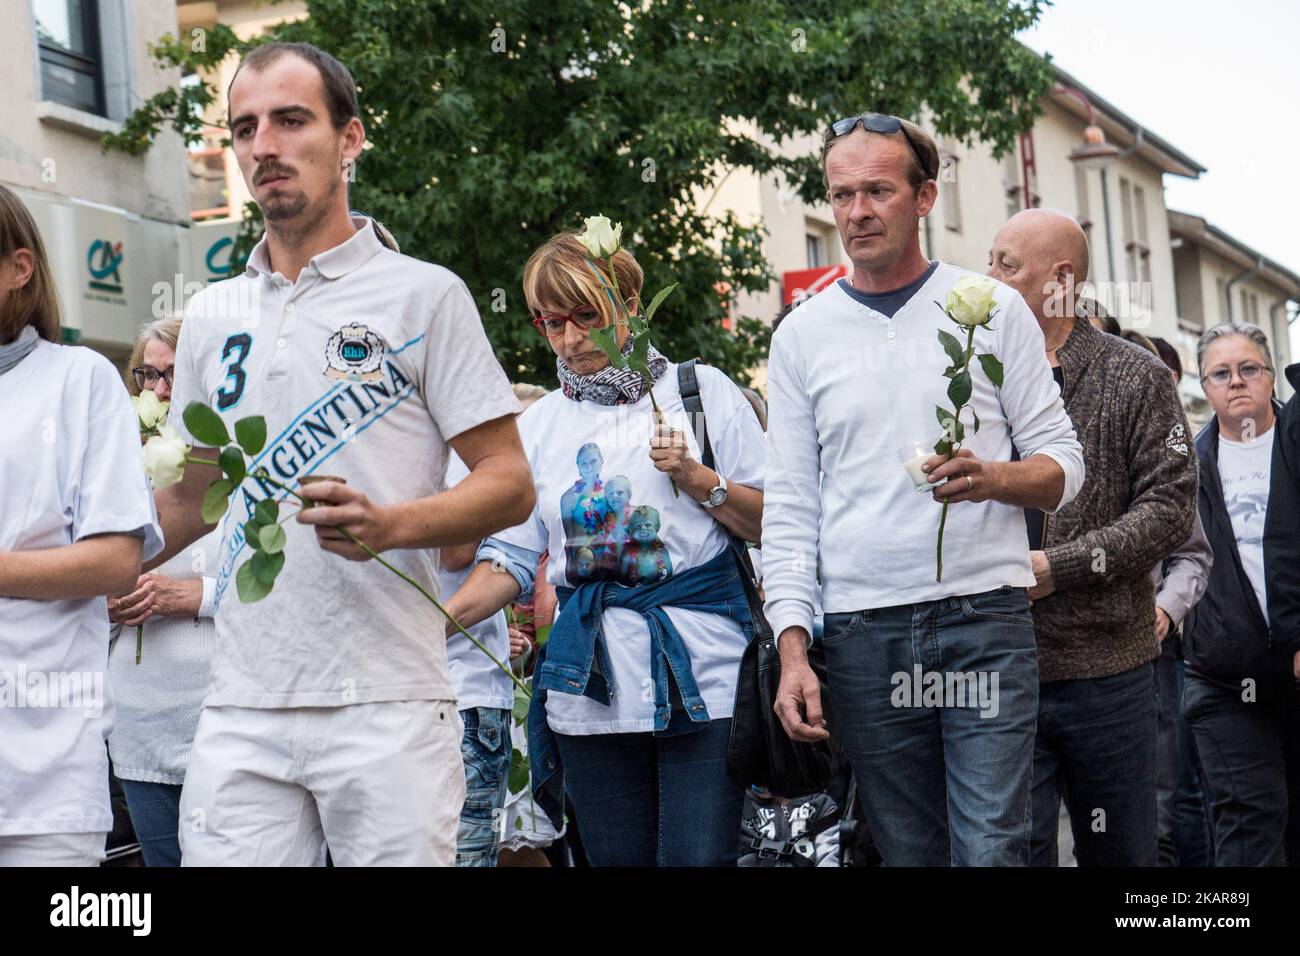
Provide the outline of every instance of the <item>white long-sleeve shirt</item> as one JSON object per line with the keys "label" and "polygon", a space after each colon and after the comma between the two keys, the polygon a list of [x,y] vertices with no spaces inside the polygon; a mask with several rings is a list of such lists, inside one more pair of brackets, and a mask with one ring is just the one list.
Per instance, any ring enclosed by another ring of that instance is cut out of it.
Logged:
{"label": "white long-sleeve shirt", "polygon": [[[858,302],[836,284],[790,313],[773,338],[768,371],[769,425],[762,542],[767,616],[777,636],[793,625],[811,632],[818,588],[827,613],[893,606],[977,593],[1005,586],[1033,586],[1022,507],[992,501],[951,504],[945,529],[943,582],[936,583],[936,543],[941,507],[930,494],[916,491],[897,450],[918,439],[931,445],[943,435],[935,407],[952,408],[943,371],[950,362],[936,335],[940,328],[966,340],[938,305],[966,270],[941,262],[929,280],[891,319]],[[971,404],[982,426],[976,434],[965,412],[966,447],[984,461],[1010,461],[1013,440],[1022,458],[1045,453],[1065,471],[1064,491],[1053,513],[1074,499],[1085,479],[1082,452],[1046,358],[1043,333],[1019,293],[999,283],[992,327],[976,329],[975,352],[996,354],[1006,371],[1002,389],[996,389],[973,359]]]}

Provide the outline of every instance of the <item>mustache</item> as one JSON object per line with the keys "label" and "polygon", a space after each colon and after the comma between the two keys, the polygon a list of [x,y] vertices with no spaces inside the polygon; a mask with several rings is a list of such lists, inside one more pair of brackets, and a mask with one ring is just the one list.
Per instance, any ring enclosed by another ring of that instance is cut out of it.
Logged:
{"label": "mustache", "polygon": [[255,173],[253,181],[255,185],[260,185],[267,179],[279,176],[289,176],[297,174],[295,169],[278,163],[268,163],[259,168]]}

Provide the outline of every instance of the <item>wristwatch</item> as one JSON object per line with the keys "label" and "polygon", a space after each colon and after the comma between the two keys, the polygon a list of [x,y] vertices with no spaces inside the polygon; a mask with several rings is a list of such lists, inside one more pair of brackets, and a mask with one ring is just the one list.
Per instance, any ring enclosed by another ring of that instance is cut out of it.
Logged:
{"label": "wristwatch", "polygon": [[703,508],[711,510],[725,503],[728,492],[727,484],[724,477],[718,472],[718,485],[711,489],[706,500],[700,503]]}

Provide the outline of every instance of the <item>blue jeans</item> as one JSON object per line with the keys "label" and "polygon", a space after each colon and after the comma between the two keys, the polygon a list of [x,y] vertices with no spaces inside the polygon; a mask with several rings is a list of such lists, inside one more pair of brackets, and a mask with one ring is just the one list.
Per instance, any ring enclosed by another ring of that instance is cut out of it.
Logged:
{"label": "blue jeans", "polygon": [[496,867],[503,823],[502,814],[506,798],[512,750],[510,735],[511,712],[507,709],[480,707],[460,711],[464,727],[461,749],[466,777],[466,798],[461,812],[457,842],[456,865],[460,867]]}
{"label": "blue jeans", "polygon": [[1155,663],[1158,693],[1158,732],[1157,799],[1158,855],[1160,866],[1204,867],[1212,864],[1212,836],[1209,819],[1209,803],[1200,772],[1200,762],[1190,730],[1182,713],[1181,702],[1185,682],[1184,663],[1175,654],[1176,638],[1172,633],[1165,641]]}
{"label": "blue jeans", "polygon": [[[725,757],[732,721],[728,718],[709,721],[697,730],[669,735],[646,733],[622,733],[585,736],[555,735],[565,770],[565,789],[572,802],[583,846],[592,866],[661,866],[736,867],[744,792],[727,774]],[[675,714],[670,734],[683,723]]]}
{"label": "blue jeans", "polygon": [[182,786],[123,779],[122,783],[133,828],[140,846],[143,859],[146,867],[179,867],[181,860],[178,831],[179,823],[179,806]]}
{"label": "blue jeans", "polygon": [[1033,829],[1032,862],[1034,866],[1055,866],[1058,862],[1057,836],[1062,789],[1070,817],[1079,866],[1155,866],[1157,862],[1156,815],[1157,703],[1154,662],[1127,671],[1100,678],[1052,681],[1041,686],[1034,760]]}
{"label": "blue jeans", "polygon": [[990,592],[907,605],[826,615],[823,642],[828,673],[829,719],[855,773],[868,827],[887,866],[1024,865],[1028,860],[1030,778],[1039,684],[1034,630],[1024,589],[1005,587]]}

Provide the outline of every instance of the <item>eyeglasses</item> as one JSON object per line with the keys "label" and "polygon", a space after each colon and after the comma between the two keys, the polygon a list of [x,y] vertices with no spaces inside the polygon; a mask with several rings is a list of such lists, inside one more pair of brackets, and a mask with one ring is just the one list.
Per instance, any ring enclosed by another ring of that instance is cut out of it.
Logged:
{"label": "eyeglasses", "polygon": [[938,170],[931,168],[931,161],[925,158],[900,118],[892,115],[873,113],[867,113],[840,119],[833,123],[825,138],[826,144],[853,131],[860,124],[867,131],[888,135],[901,131],[905,139],[917,160],[919,166],[928,179],[936,178]]}
{"label": "eyeglasses", "polygon": [[536,314],[533,319],[533,323],[540,333],[549,338],[558,337],[564,334],[566,324],[571,322],[580,329],[588,330],[599,326],[602,320],[601,313],[592,306],[580,306],[565,314],[552,313]]}
{"label": "eyeglasses", "polygon": [[173,386],[174,368],[170,368],[160,371],[150,366],[142,366],[131,369],[132,375],[138,387],[142,389],[153,389],[160,378],[166,382],[169,388]]}
{"label": "eyeglasses", "polygon": [[[1263,372],[1272,372],[1263,365],[1252,363],[1244,363],[1236,369],[1242,380],[1248,382],[1257,379]],[[1229,369],[1217,369],[1203,377],[1204,381],[1219,387],[1225,386],[1231,381],[1233,370]]]}

